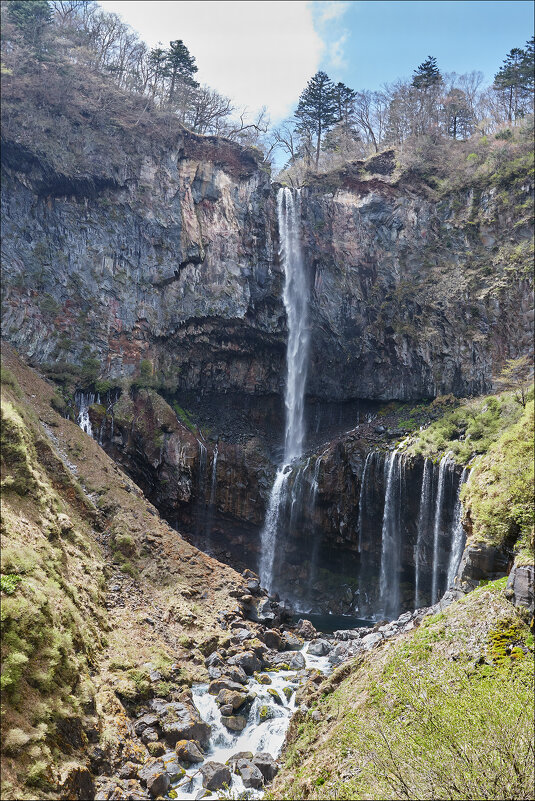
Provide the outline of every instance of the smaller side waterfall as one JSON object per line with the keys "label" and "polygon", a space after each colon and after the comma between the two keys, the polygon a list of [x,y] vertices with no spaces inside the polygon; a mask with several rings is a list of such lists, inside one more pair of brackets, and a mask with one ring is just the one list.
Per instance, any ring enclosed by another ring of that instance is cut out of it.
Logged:
{"label": "smaller side waterfall", "polygon": [[89,407],[95,403],[95,393],[87,393],[80,391],[75,393],[75,403],[79,410],[77,418],[77,423],[82,430],[91,437],[93,437],[92,425],[89,416]]}
{"label": "smaller side waterfall", "polygon": [[281,501],[285,494],[285,486],[290,474],[289,466],[283,465],[277,472],[270,496],[262,536],[261,551],[259,565],[259,573],[263,585],[270,591],[272,582],[274,561],[280,512]]}
{"label": "smaller side waterfall", "polygon": [[379,604],[382,614],[388,617],[396,617],[399,611],[400,590],[399,581],[399,572],[401,553],[401,527],[400,523],[402,482],[403,474],[404,456],[395,451],[387,457],[385,464],[386,486],[382,531],[381,560],[379,590]]}
{"label": "smaller side waterfall", "polygon": [[365,503],[367,486],[366,481],[368,473],[368,467],[370,462],[374,459],[376,452],[370,450],[366,456],[361,482],[359,497],[359,506],[357,527],[358,545],[358,553],[362,553],[362,530],[363,522],[366,512],[364,508]]}
{"label": "smaller side waterfall", "polygon": [[453,586],[455,577],[461,560],[466,539],[466,535],[462,523],[462,505],[460,496],[462,487],[469,479],[470,474],[468,469],[464,468],[462,472],[457,494],[457,498],[454,515],[452,539],[447,576],[447,589]]}
{"label": "smaller side waterfall", "polygon": [[205,534],[206,526],[206,489],[207,467],[207,447],[199,440],[197,440],[199,451],[199,465],[197,481],[197,496],[194,508],[195,531],[200,538]]}
{"label": "smaller side waterfall", "polygon": [[445,484],[445,479],[450,463],[450,454],[448,453],[440,460],[434,521],[433,530],[433,558],[431,600],[434,605],[439,599],[439,589],[438,585],[439,579],[440,562],[439,555],[439,542],[441,530]]}
{"label": "smaller side waterfall", "polygon": [[424,551],[426,539],[426,534],[429,527],[429,514],[431,507],[431,501],[433,478],[433,465],[431,461],[426,458],[424,463],[417,528],[417,538],[414,550],[415,578],[415,607],[418,608],[422,605],[421,588],[421,577]]}
{"label": "smaller side waterfall", "polygon": [[205,543],[207,548],[209,548],[214,518],[216,500],[217,482],[218,443],[216,444],[213,451],[211,473],[209,498],[205,516]]}

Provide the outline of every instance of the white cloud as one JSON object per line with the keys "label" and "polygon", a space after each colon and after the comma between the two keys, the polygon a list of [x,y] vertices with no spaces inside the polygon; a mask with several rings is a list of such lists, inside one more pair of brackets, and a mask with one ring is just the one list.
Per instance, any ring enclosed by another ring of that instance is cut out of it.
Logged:
{"label": "white cloud", "polygon": [[330,44],[328,49],[329,55],[329,59],[331,66],[335,69],[342,69],[347,66],[347,62],[345,58],[344,46],[349,34],[346,30],[345,32],[341,34],[337,40]]}
{"label": "white cloud", "polygon": [[317,13],[317,18],[320,25],[330,21],[340,19],[348,9],[350,4],[347,0],[327,0],[324,2],[318,2],[314,4],[318,6]]}
{"label": "white cloud", "polygon": [[[120,14],[124,21],[130,24],[151,47],[161,41],[165,47],[172,39],[182,39],[196,59],[199,70],[197,79],[229,97],[239,106],[247,106],[251,113],[266,104],[273,122],[288,115],[308,80],[318,69],[325,45],[314,26],[313,11],[309,3],[296,0],[258,0],[243,2],[232,0],[224,2],[209,0],[154,0],[150,1],[104,0],[99,4],[106,10]],[[340,11],[332,7],[346,4],[335,2],[326,4],[325,13],[339,15]]]}

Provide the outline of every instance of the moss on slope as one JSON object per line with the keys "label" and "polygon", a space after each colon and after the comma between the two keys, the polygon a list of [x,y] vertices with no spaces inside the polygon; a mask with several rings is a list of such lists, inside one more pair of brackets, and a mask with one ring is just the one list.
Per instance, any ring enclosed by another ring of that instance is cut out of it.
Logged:
{"label": "moss on slope", "polygon": [[[308,700],[310,712],[298,714],[294,720],[285,754],[285,765],[267,798],[354,799],[427,799],[446,798],[527,799],[533,796],[533,636],[504,596],[505,578],[474,592],[449,607],[445,612],[425,620],[421,627],[343,666],[317,689],[311,683]],[[309,713],[314,709],[320,712],[320,720],[316,722]]]}

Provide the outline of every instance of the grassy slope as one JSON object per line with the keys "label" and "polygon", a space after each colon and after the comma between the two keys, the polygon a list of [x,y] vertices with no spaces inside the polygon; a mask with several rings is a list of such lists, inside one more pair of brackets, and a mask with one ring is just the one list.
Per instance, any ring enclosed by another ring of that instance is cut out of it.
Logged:
{"label": "grassy slope", "polygon": [[[445,612],[425,620],[422,626],[341,667],[318,687],[310,683],[306,702],[312,707],[308,713],[299,712],[293,722],[285,756],[285,765],[275,782],[268,798],[355,799],[467,799],[531,799],[533,780],[533,636],[504,595],[504,579],[475,591],[447,608]],[[314,721],[310,712],[318,710],[322,719]]]}
{"label": "grassy slope", "polygon": [[[2,798],[56,797],[55,788],[68,761],[83,764],[87,730],[97,726],[101,744],[114,757],[129,746],[124,737],[126,719],[121,699],[138,699],[149,692],[147,663],[158,667],[166,679],[157,690],[163,694],[205,676],[203,651],[224,634],[216,622],[217,611],[236,606],[228,593],[239,577],[233,570],[198,552],[163,522],[133,482],[123,474],[95,442],[51,407],[55,389],[25,366],[7,346],[3,350],[2,391],[2,545],[2,688]],[[120,583],[119,602],[105,607],[105,593],[113,583]],[[170,666],[175,662],[181,668],[170,679]],[[75,465],[75,475],[65,464]],[[55,439],[50,440],[43,423]]]}

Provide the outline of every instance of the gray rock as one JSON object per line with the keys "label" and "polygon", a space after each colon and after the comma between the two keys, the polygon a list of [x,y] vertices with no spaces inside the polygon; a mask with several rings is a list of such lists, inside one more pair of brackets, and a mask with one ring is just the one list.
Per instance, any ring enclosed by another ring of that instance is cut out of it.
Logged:
{"label": "gray rock", "polygon": [[299,619],[296,629],[296,634],[305,640],[312,640],[318,637],[318,633],[313,625],[309,620],[305,619]]}
{"label": "gray rock", "polygon": [[383,636],[380,632],[376,632],[365,636],[361,641],[362,646],[367,650],[370,650],[378,644],[383,640]]}
{"label": "gray rock", "polygon": [[224,663],[220,654],[216,651],[211,654],[205,660],[205,664],[207,668],[222,667]]}
{"label": "gray rock", "polygon": [[243,692],[243,684],[235,682],[224,676],[220,679],[217,679],[211,682],[210,683],[208,692],[212,695],[217,695],[222,690],[229,690],[237,692]]}
{"label": "gray rock", "polygon": [[152,777],[156,776],[162,773],[166,773],[164,762],[160,759],[149,759],[139,770],[139,779],[143,785],[147,786]]}
{"label": "gray rock", "polygon": [[261,772],[266,783],[272,780],[278,772],[279,768],[276,762],[270,754],[266,752],[258,752],[252,757],[251,761]]}
{"label": "gray rock", "polygon": [[514,565],[508,579],[506,588],[511,594],[511,600],[514,605],[519,606],[523,606],[533,611],[534,605],[535,579],[535,569],[533,565],[521,565],[523,566]]}
{"label": "gray rock", "polygon": [[247,724],[247,720],[244,716],[240,715],[223,716],[222,714],[221,719],[222,724],[228,729],[232,731],[241,731],[245,728]]}
{"label": "gray rock", "polygon": [[271,623],[275,618],[275,614],[271,606],[271,602],[267,599],[262,598],[254,603],[249,613],[249,618],[254,621],[267,624]]}
{"label": "gray rock", "polygon": [[228,661],[228,665],[236,665],[242,668],[247,675],[253,675],[254,672],[260,670],[262,666],[260,659],[251,651],[246,651],[231,657]]}
{"label": "gray rock", "polygon": [[315,639],[310,642],[307,648],[307,652],[312,655],[319,656],[323,656],[328,654],[332,649],[332,647],[329,642],[324,639]]}
{"label": "gray rock", "polygon": [[182,740],[177,742],[175,749],[177,758],[181,761],[193,764],[203,762],[204,760],[204,756],[201,751],[198,744],[194,741],[190,740]]}
{"label": "gray rock", "polygon": [[242,692],[237,692],[232,690],[222,689],[218,694],[216,698],[216,703],[221,706],[231,705],[233,709],[237,709],[242,706],[246,699],[246,694]]}
{"label": "gray rock", "polygon": [[152,798],[157,798],[166,795],[171,783],[167,772],[153,773],[147,780],[146,785],[149,792]]}
{"label": "gray rock", "polygon": [[139,718],[138,718],[134,724],[134,729],[135,733],[139,736],[147,727],[153,727],[158,724],[159,720],[158,715],[154,713],[148,713]]}
{"label": "gray rock", "polygon": [[269,649],[279,650],[281,647],[281,642],[282,642],[280,633],[272,629],[268,629],[262,633],[261,638]]}
{"label": "gray rock", "polygon": [[159,734],[154,728],[150,727],[146,727],[142,732],[140,738],[145,745],[151,742],[156,742],[159,738]]}
{"label": "gray rock", "polygon": [[161,721],[161,727],[166,740],[169,744],[173,745],[179,740],[186,740],[190,739],[197,740],[203,745],[207,744],[209,740],[211,732],[211,727],[203,721],[193,704],[187,706],[179,702],[171,702],[166,705],[162,714]]}
{"label": "gray rock", "polygon": [[248,680],[247,675],[241,666],[237,665],[227,665],[225,668],[225,675],[233,682],[242,684],[246,684]]}
{"label": "gray rock", "polygon": [[287,631],[282,634],[282,645],[285,650],[299,650],[303,647],[303,642],[297,637],[292,633]]}
{"label": "gray rock", "polygon": [[232,705],[233,704],[225,704],[220,707],[220,714],[223,716],[231,716],[233,713],[234,709]]}
{"label": "gray rock", "polygon": [[250,760],[242,759],[236,762],[236,768],[242,779],[243,783],[246,788],[252,788],[257,789],[263,786],[264,782],[263,775],[257,766],[255,766]]}
{"label": "gray rock", "polygon": [[249,751],[242,751],[234,754],[227,760],[226,764],[232,768],[235,766],[238,761],[243,760],[252,760],[253,756],[253,753]]}
{"label": "gray rock", "polygon": [[494,546],[478,543],[466,547],[464,551],[455,581],[462,590],[469,591],[476,588],[481,580],[491,580],[506,576],[510,555],[501,549]]}
{"label": "gray rock", "polygon": [[200,769],[203,779],[202,783],[204,788],[211,791],[218,790],[222,788],[225,785],[229,786],[231,782],[231,774],[230,770],[227,766],[216,762],[210,761],[203,764]]}

